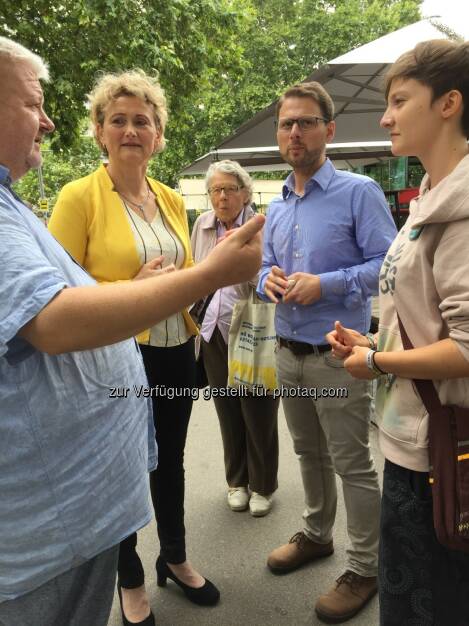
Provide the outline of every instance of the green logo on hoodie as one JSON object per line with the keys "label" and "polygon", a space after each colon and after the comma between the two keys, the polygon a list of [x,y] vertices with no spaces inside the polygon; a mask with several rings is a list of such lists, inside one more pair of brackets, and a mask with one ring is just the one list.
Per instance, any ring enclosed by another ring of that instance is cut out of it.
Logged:
{"label": "green logo on hoodie", "polygon": [[424,225],[420,225],[422,226],[416,227],[411,229],[409,233],[409,240],[413,241],[418,239],[422,231],[423,231]]}

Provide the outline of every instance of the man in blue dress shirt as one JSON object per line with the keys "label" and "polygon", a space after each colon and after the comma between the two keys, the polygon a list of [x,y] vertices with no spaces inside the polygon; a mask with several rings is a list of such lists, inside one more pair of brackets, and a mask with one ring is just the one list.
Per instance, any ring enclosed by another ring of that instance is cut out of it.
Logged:
{"label": "man in blue dress shirt", "polygon": [[273,200],[269,208],[265,230],[263,261],[257,293],[276,303],[277,357],[278,377],[286,419],[300,464],[305,496],[304,529],[269,555],[268,566],[275,574],[287,573],[306,563],[333,554],[332,533],[337,504],[336,473],[341,477],[346,509],[349,540],[347,569],[328,592],[318,599],[315,609],[319,618],[341,622],[355,615],[376,592],[377,557],[380,496],[377,475],[369,450],[370,390],[368,382],[353,380],[343,368],[342,361],[333,356],[324,336],[339,318],[346,327],[365,333],[369,330],[371,315],[371,296],[377,293],[380,266],[396,232],[383,192],[371,178],[337,170],[326,156],[326,144],[333,140],[335,129],[333,101],[319,83],[303,83],[286,91],[277,104],[277,138],[281,155],[294,169],[284,183],[281,197]]}
{"label": "man in blue dress shirt", "polygon": [[156,448],[149,400],[133,391],[147,384],[140,352],[133,336],[222,286],[248,280],[260,266],[261,250],[259,234],[264,219],[254,218],[223,243],[197,267],[122,284],[100,286],[76,264],[14,192],[10,185],[41,163],[40,143],[55,127],[45,113],[40,79],[47,79],[48,69],[40,58],[15,42],[0,36],[0,118],[3,122],[0,152],[0,482],[0,626],[106,626],[113,597],[119,542],[151,520],[147,472],[156,465]]}

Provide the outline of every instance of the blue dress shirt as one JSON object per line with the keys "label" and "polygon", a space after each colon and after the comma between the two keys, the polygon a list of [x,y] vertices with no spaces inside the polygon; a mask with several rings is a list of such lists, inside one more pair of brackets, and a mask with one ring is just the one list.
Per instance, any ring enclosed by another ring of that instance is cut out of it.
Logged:
{"label": "blue dress shirt", "polygon": [[50,356],[37,350],[18,336],[18,331],[33,318],[66,286],[94,285],[95,281],[70,257],[35,216],[11,191],[8,170],[0,165],[0,245],[2,253],[0,268],[0,602],[20,596],[115,545],[151,520],[153,514],[149,505],[148,471],[156,465],[156,450],[150,401],[130,391],[126,397],[110,397],[112,387],[129,388],[147,384],[143,363],[136,341],[132,339],[103,348]]}
{"label": "blue dress shirt", "polygon": [[282,338],[314,344],[325,344],[325,334],[332,329],[335,320],[340,320],[345,326],[363,333],[368,331],[371,318],[371,296],[377,294],[379,270],[389,247],[396,235],[396,229],[384,195],[378,184],[368,177],[337,170],[327,158],[325,164],[306,182],[304,196],[298,196],[294,190],[294,173],[290,174],[284,184],[281,197],[274,199],[270,204],[265,227],[263,258],[257,293],[266,300],[264,285],[272,266],[277,264],[287,276],[297,271],[320,276],[321,298],[312,304],[279,303],[276,308],[276,332]]}

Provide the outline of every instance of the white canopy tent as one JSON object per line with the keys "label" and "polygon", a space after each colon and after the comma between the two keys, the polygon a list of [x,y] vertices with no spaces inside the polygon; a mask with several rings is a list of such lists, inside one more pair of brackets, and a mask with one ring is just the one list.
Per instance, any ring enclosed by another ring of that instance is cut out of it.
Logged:
{"label": "white canopy tent", "polygon": [[[384,101],[382,91],[383,76],[389,64],[395,61],[402,53],[416,45],[419,41],[446,38],[448,30],[441,27],[441,22],[436,19],[428,18],[398,30],[340,56],[314,71],[305,81],[318,81],[327,89],[334,101],[336,113],[336,131],[334,142],[328,146],[328,154],[335,162],[337,167],[348,167],[353,159],[354,165],[364,165],[390,156],[390,143],[385,132],[379,127],[379,121],[384,111]],[[185,176],[204,173],[211,162],[223,159],[234,159],[249,170],[288,169],[287,165],[283,162],[276,145],[274,124],[276,101],[239,127],[232,136],[226,139],[215,149],[195,161],[180,173]],[[464,24],[462,35],[469,38],[469,27]]]}

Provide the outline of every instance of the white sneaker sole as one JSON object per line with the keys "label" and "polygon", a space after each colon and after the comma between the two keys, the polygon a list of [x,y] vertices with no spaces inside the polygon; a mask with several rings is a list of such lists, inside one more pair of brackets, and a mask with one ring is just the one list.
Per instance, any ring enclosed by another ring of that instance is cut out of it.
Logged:
{"label": "white sneaker sole", "polygon": [[248,503],[245,505],[232,505],[228,503],[229,508],[233,511],[235,512],[239,512],[246,511],[248,507]]}
{"label": "white sneaker sole", "polygon": [[250,509],[250,512],[253,517],[263,517],[270,513],[271,511],[271,506],[269,509],[263,510],[254,510]]}

